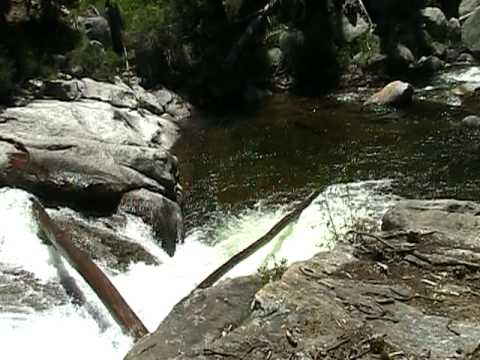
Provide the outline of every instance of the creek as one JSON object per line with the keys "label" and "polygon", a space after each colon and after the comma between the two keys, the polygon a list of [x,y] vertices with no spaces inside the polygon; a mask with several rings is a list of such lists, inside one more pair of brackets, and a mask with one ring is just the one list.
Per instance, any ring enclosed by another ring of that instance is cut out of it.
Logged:
{"label": "creek", "polygon": [[[263,108],[228,117],[198,116],[186,130],[176,147],[185,193],[186,241],[171,259],[154,243],[151,229],[137,218],[131,217],[115,230],[142,245],[159,260],[160,265],[132,264],[124,274],[99,263],[150,331],[154,330],[175,304],[208,274],[230,257],[261,236],[288,211],[293,203],[302,199],[315,189],[323,189],[322,193],[303,213],[297,222],[286,228],[274,241],[228,273],[227,278],[255,273],[262,264],[286,258],[289,263],[310,258],[315,252],[328,250],[349,230],[356,227],[371,229],[379,226],[382,214],[401,197],[477,199],[480,180],[479,154],[474,154],[479,131],[459,125],[463,116],[479,111],[478,104],[466,102],[458,107],[459,98],[448,90],[463,83],[480,82],[480,71],[477,67],[447,72],[421,88],[416,95],[420,100],[404,110],[367,110],[356,100],[364,89],[347,90],[321,99],[274,96]],[[73,304],[59,289],[56,268],[51,262],[50,250],[37,235],[38,230],[30,209],[30,196],[21,190],[5,188],[0,190],[0,317],[1,359],[122,359],[133,343],[123,334],[82,279],[65,263],[67,269],[82,287],[90,304],[103,320],[101,327],[85,308]],[[49,213],[73,211],[66,209],[49,209]],[[102,220],[83,219],[94,223]]]}

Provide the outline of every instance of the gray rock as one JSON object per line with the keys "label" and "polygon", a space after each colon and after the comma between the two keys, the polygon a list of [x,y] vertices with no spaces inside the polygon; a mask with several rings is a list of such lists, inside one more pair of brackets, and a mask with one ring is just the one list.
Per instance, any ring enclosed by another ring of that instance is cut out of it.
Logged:
{"label": "gray rock", "polygon": [[144,90],[141,86],[136,85],[132,88],[135,90],[136,96],[139,106],[148,110],[153,113],[157,115],[162,115],[166,112],[165,109],[165,105],[169,102],[164,102],[161,97],[159,97],[152,93]]}
{"label": "gray rock", "polygon": [[401,202],[396,206],[385,214],[382,223],[382,230],[389,231],[408,231],[415,230],[423,232],[437,231],[440,238],[448,238],[448,245],[451,247],[460,247],[466,249],[476,249],[480,250],[480,242],[478,242],[478,235],[480,228],[480,222],[477,216],[480,212],[480,205],[474,202],[446,199],[444,200],[406,200]]}
{"label": "gray rock", "polygon": [[78,20],[79,25],[84,29],[85,33],[90,40],[95,40],[100,42],[107,48],[111,47],[111,35],[110,28],[108,22],[104,17],[100,16],[93,16],[89,17],[79,17]]}
{"label": "gray rock", "polygon": [[132,214],[138,216],[144,220],[144,222],[152,226],[153,232],[156,239],[162,244],[162,248],[171,256],[173,256],[177,243],[183,241],[184,235],[183,218],[181,209],[177,202],[172,201],[161,195],[144,189],[132,191],[124,194],[118,208],[118,211]]}
{"label": "gray rock", "polygon": [[62,230],[67,232],[72,238],[73,243],[80,249],[90,256],[91,259],[104,264],[110,269],[114,269],[118,271],[126,271],[132,263],[137,263],[142,262],[146,264],[153,264],[158,265],[159,261],[152,255],[145,250],[142,246],[119,234],[118,231],[111,229],[97,221],[82,219],[73,213],[67,213],[63,211],[50,210],[49,214],[55,222]]}
{"label": "gray rock", "polygon": [[448,23],[447,19],[445,15],[441,9],[437,7],[427,7],[421,10],[421,15],[423,16],[427,32],[434,38],[439,40],[443,40],[446,36],[448,31]]}
{"label": "gray rock", "polygon": [[473,11],[478,7],[480,6],[480,0],[462,0],[459,6],[459,15],[460,17],[472,12]]}
{"label": "gray rock", "polygon": [[443,58],[448,48],[445,44],[439,41],[434,40],[434,39],[427,31],[423,31],[423,34],[425,50],[430,54],[438,57]]}
{"label": "gray rock", "polygon": [[397,44],[393,50],[389,54],[388,60],[390,64],[395,70],[399,71],[403,71],[410,68],[414,65],[416,61],[415,57],[412,52],[409,48],[402,44]]}
{"label": "gray rock", "polygon": [[173,101],[174,95],[172,92],[167,89],[160,89],[158,90],[153,92],[153,95],[156,97],[158,102],[164,107],[172,101]]}
{"label": "gray rock", "polygon": [[48,98],[58,99],[64,101],[71,101],[80,99],[82,95],[81,90],[81,85],[80,81],[74,80],[70,81],[56,80],[49,81],[45,81],[43,87],[43,95]]}
{"label": "gray rock", "polygon": [[461,124],[468,127],[475,128],[480,128],[480,117],[475,115],[469,115],[462,119]]}
{"label": "gray rock", "polygon": [[460,40],[461,38],[461,25],[460,21],[456,18],[451,18],[448,22],[448,37],[452,40]]}
{"label": "gray rock", "polygon": [[420,58],[416,65],[415,66],[415,70],[422,75],[430,75],[438,71],[444,67],[444,62],[441,60],[436,56],[425,56],[421,58]]}
{"label": "gray rock", "polygon": [[476,53],[480,53],[480,7],[467,19],[463,25],[462,30],[462,40],[464,44],[471,52]]}
{"label": "gray rock", "polygon": [[381,90],[370,97],[365,103],[365,105],[392,105],[396,106],[405,105],[411,103],[414,90],[411,84],[397,80],[392,82],[388,84]]}
{"label": "gray rock", "polygon": [[472,54],[466,53],[462,53],[458,56],[457,61],[457,62],[467,64],[474,64],[476,61]]}
{"label": "gray rock", "polygon": [[196,291],[192,296],[175,306],[172,311],[153,334],[139,341],[125,359],[147,360],[162,359],[193,358],[196,354],[201,355],[206,345],[234,330],[249,316],[251,304],[255,294],[262,285],[257,277],[244,277],[220,282],[217,286],[208,289]]}
{"label": "gray rock", "polygon": [[[168,152],[179,136],[179,120],[166,115],[160,116],[150,111],[156,109],[159,114],[164,105],[158,104],[157,97],[151,97],[142,89],[133,89],[124,84],[106,84],[87,79],[78,80],[46,82],[43,86],[43,96],[50,99],[36,100],[25,106],[8,108],[0,114],[0,186],[13,186],[21,188],[60,204],[98,211],[111,211],[115,210],[123,194],[135,189],[146,189],[173,202],[177,200],[178,179],[176,158]],[[170,227],[181,226],[181,215],[166,220]],[[180,105],[180,97],[171,95],[171,103]],[[172,242],[178,241],[178,234],[172,235]]]}
{"label": "gray rock", "polygon": [[63,288],[59,282],[50,281],[45,283],[36,278],[34,274],[17,268],[10,268],[4,264],[0,264],[0,311],[4,314],[13,313],[20,314],[24,312],[29,313],[33,311],[43,311],[55,306],[66,304],[69,300]]}

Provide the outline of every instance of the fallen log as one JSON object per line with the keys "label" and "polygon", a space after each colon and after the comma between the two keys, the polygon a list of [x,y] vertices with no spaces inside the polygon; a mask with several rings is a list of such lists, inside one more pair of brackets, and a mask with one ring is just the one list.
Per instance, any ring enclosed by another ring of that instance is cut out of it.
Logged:
{"label": "fallen log", "polygon": [[137,340],[148,334],[148,330],[126,302],[118,291],[99,267],[81,250],[74,245],[69,234],[63,231],[56,225],[37,200],[33,200],[32,209],[43,233],[44,237],[48,239],[56,249],[69,263],[72,267],[76,269],[95,292],[102,302],[125,333]]}
{"label": "fallen log", "polygon": [[305,208],[307,208],[320,193],[320,191],[315,191],[310,195],[292,211],[287,214],[264,235],[249,246],[232,257],[231,258],[203,280],[194,290],[207,288],[211,286],[229,271],[239,263],[253,254],[272,240],[287,226],[294,221],[297,220]]}
{"label": "fallen log", "polygon": [[68,296],[70,297],[73,304],[83,307],[86,311],[95,321],[102,332],[109,328],[109,322],[100,310],[100,309],[93,304],[88,302],[85,295],[75,280],[69,272],[62,261],[62,257],[54,247],[53,247],[48,239],[44,239],[45,234],[41,232],[38,236],[49,245],[48,254],[49,252],[49,262],[54,265],[57,271],[57,276],[59,279],[60,283]]}

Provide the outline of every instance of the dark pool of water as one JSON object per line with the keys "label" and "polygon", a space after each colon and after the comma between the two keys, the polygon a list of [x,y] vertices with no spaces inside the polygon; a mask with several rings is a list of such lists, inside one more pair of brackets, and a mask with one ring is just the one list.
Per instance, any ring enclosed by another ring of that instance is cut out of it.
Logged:
{"label": "dark pool of water", "polygon": [[378,111],[363,108],[359,103],[339,102],[332,97],[327,99],[308,99],[276,95],[261,110],[246,112],[236,116],[216,117],[199,116],[193,121],[176,148],[181,167],[182,180],[186,193],[186,215],[188,226],[195,226],[207,221],[209,216],[250,205],[262,199],[277,203],[303,196],[310,191],[332,183],[385,178],[394,179],[392,192],[406,197],[427,198],[453,197],[478,200],[480,180],[480,151],[474,149],[479,133],[457,125],[466,112],[462,109],[426,103],[417,103],[403,111]]}

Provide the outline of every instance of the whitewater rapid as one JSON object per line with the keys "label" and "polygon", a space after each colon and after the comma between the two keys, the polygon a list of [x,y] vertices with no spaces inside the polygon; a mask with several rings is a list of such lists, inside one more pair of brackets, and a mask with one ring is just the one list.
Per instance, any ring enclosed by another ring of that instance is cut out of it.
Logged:
{"label": "whitewater rapid", "polygon": [[[168,257],[154,242],[150,228],[137,218],[128,216],[126,225],[118,228],[118,232],[141,245],[160,261],[161,265],[132,264],[127,272],[120,274],[99,264],[150,331],[154,331],[176,303],[186,295],[206,276],[230,257],[267,232],[289,209],[284,206],[271,207],[260,201],[254,207],[228,217],[213,233],[212,246],[205,244],[206,228],[198,228],[191,231],[173,258]],[[56,360],[65,359],[74,360],[87,358],[121,360],[132,345],[132,340],[123,334],[91,290],[69,265],[65,264],[71,275],[77,280],[92,306],[100,311],[108,326],[101,330],[97,323],[84,308],[67,302],[61,305],[54,304],[45,310],[36,311],[26,306],[14,308],[2,308],[0,303],[0,358],[23,360],[35,358]],[[227,278],[255,273],[260,266],[272,259],[287,259],[289,263],[307,259],[320,251],[327,251],[348,231],[354,227],[373,228],[379,225],[381,217],[397,199],[388,194],[389,181],[370,181],[330,186],[303,212],[298,221],[285,229],[276,239],[228,273]],[[30,210],[30,195],[20,190],[5,188],[0,190],[0,271],[25,271],[33,274],[40,284],[58,281],[56,268],[51,262],[50,250],[37,236],[37,227]],[[0,283],[0,296],[3,286],[9,285]],[[52,211],[73,211],[65,209]]]}

